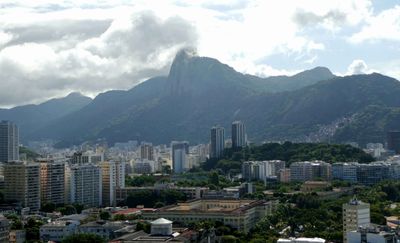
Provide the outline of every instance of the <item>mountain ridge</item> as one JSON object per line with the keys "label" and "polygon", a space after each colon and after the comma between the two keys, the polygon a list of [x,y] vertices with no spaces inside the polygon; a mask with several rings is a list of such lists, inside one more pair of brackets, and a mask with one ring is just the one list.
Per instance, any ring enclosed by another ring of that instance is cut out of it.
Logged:
{"label": "mountain ridge", "polygon": [[[331,134],[324,136],[324,128],[336,126],[337,121],[354,117],[370,106],[378,106],[386,109],[400,107],[400,99],[397,94],[400,90],[400,82],[394,79],[380,74],[356,75],[341,77],[333,75],[331,71],[324,67],[317,67],[294,75],[263,78],[241,73],[215,59],[186,53],[178,53],[171,66],[171,70],[169,75],[149,79],[126,91],[108,91],[99,95],[83,107],[51,121],[44,127],[38,128],[27,136],[28,140],[49,139],[61,141],[63,145],[79,144],[87,140],[106,139],[110,144],[129,140],[150,141],[156,144],[167,143],[173,140],[188,140],[194,143],[207,142],[209,138],[209,128],[217,123],[228,128],[233,120],[243,120],[246,124],[250,139],[257,142],[278,140],[305,141],[312,139],[332,139],[338,142],[344,142],[348,137]],[[379,136],[378,140],[382,142],[384,135],[384,130],[376,128],[376,132]],[[389,129],[396,124],[387,119],[385,129]],[[364,134],[354,139],[361,141],[368,139]],[[337,128],[329,130],[339,134],[342,130]],[[231,132],[227,128],[226,133],[228,138]]]}

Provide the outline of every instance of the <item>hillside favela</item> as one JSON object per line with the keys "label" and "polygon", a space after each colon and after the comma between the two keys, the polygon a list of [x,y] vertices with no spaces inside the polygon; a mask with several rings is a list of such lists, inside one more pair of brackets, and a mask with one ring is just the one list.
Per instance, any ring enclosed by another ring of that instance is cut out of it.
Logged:
{"label": "hillside favela", "polygon": [[400,243],[400,3],[396,0],[281,0],[218,0],[184,1],[126,0],[56,1],[0,0],[0,243],[244,243]]}

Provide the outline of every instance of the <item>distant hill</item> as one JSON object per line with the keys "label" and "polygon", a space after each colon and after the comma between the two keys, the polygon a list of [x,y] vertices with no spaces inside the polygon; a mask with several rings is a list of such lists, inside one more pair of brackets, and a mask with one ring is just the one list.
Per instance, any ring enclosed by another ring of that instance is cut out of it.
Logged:
{"label": "distant hill", "polygon": [[92,100],[91,98],[84,96],[78,93],[72,93],[65,97],[56,99],[52,99],[41,104],[37,105],[29,105],[19,106],[14,108],[8,109],[0,109],[0,120],[10,120],[15,122],[19,126],[21,138],[25,138],[30,134],[40,128],[45,127],[51,122],[68,114],[76,111],[89,104]]}
{"label": "distant hill", "polygon": [[287,168],[292,162],[321,160],[329,163],[342,162],[351,162],[368,163],[374,161],[374,158],[370,155],[366,153],[361,149],[350,146],[352,145],[317,143],[296,143],[286,142],[282,144],[276,143],[268,143],[257,146],[250,146],[238,151],[234,151],[231,149],[226,149],[223,158],[218,160],[214,159],[207,160],[207,162],[203,164],[203,168],[207,170],[218,168],[228,172],[231,170],[241,171],[242,161],[282,160],[286,162]]}
{"label": "distant hill", "polygon": [[[400,106],[400,83],[392,78],[377,74],[336,77],[327,68],[319,67],[288,77],[284,76],[264,78],[242,74],[213,58],[193,56],[183,50],[175,57],[168,76],[152,78],[127,91],[111,91],[98,95],[92,102],[76,110],[52,120],[43,127],[36,128],[29,134],[28,139],[44,139],[49,138],[61,141],[60,145],[66,146],[100,138],[104,138],[110,143],[129,140],[150,141],[156,144],[167,143],[173,140],[187,140],[192,143],[209,142],[209,128],[218,123],[226,128],[226,137],[230,136],[230,123],[238,118],[246,123],[249,139],[255,142],[284,140],[313,142],[330,141],[340,142],[353,141],[363,143],[371,140],[383,143],[386,130],[397,128],[397,111]],[[391,115],[379,116],[385,111],[390,111]],[[372,116],[374,120],[365,121],[366,116]],[[370,107],[377,107],[376,111]]]}

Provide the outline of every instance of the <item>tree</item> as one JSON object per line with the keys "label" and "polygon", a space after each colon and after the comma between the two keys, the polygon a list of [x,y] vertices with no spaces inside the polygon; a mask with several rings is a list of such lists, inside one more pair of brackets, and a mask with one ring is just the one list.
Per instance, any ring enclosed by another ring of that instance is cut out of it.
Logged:
{"label": "tree", "polygon": [[216,171],[212,171],[209,176],[209,183],[216,186],[219,186],[219,176],[217,172]]}
{"label": "tree", "polygon": [[44,225],[43,224],[43,222],[36,220],[32,218],[28,218],[27,222],[24,227],[26,231],[26,239],[31,242],[35,242],[39,240],[40,240],[40,226]]}
{"label": "tree", "polygon": [[105,220],[109,220],[111,217],[110,213],[106,211],[101,211],[99,215],[100,219]]}
{"label": "tree", "polygon": [[147,233],[150,233],[151,227],[150,223],[143,221],[139,221],[136,226],[136,231],[138,231],[142,230]]}
{"label": "tree", "polygon": [[113,220],[118,221],[124,221],[128,218],[123,214],[116,214],[115,216],[114,214]]}
{"label": "tree", "polygon": [[76,234],[69,236],[65,237],[62,241],[62,243],[106,243],[106,240],[98,235],[86,233],[79,233],[81,234]]}
{"label": "tree", "polygon": [[53,203],[44,203],[41,208],[41,211],[45,212],[49,212],[49,213],[54,211],[56,209],[56,205]]}
{"label": "tree", "polygon": [[238,240],[235,236],[231,235],[225,235],[221,237],[221,241],[219,242],[224,243],[234,243],[238,242]]}

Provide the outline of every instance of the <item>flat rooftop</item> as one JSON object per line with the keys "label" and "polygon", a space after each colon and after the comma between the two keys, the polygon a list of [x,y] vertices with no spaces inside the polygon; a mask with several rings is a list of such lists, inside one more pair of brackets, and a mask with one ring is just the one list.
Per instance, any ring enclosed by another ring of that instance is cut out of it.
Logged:
{"label": "flat rooftop", "polygon": [[194,213],[238,213],[242,212],[250,208],[266,203],[266,201],[262,200],[247,200],[211,199],[196,199],[193,200],[164,207],[157,210],[157,211],[162,212],[170,212],[183,213],[187,212]]}

